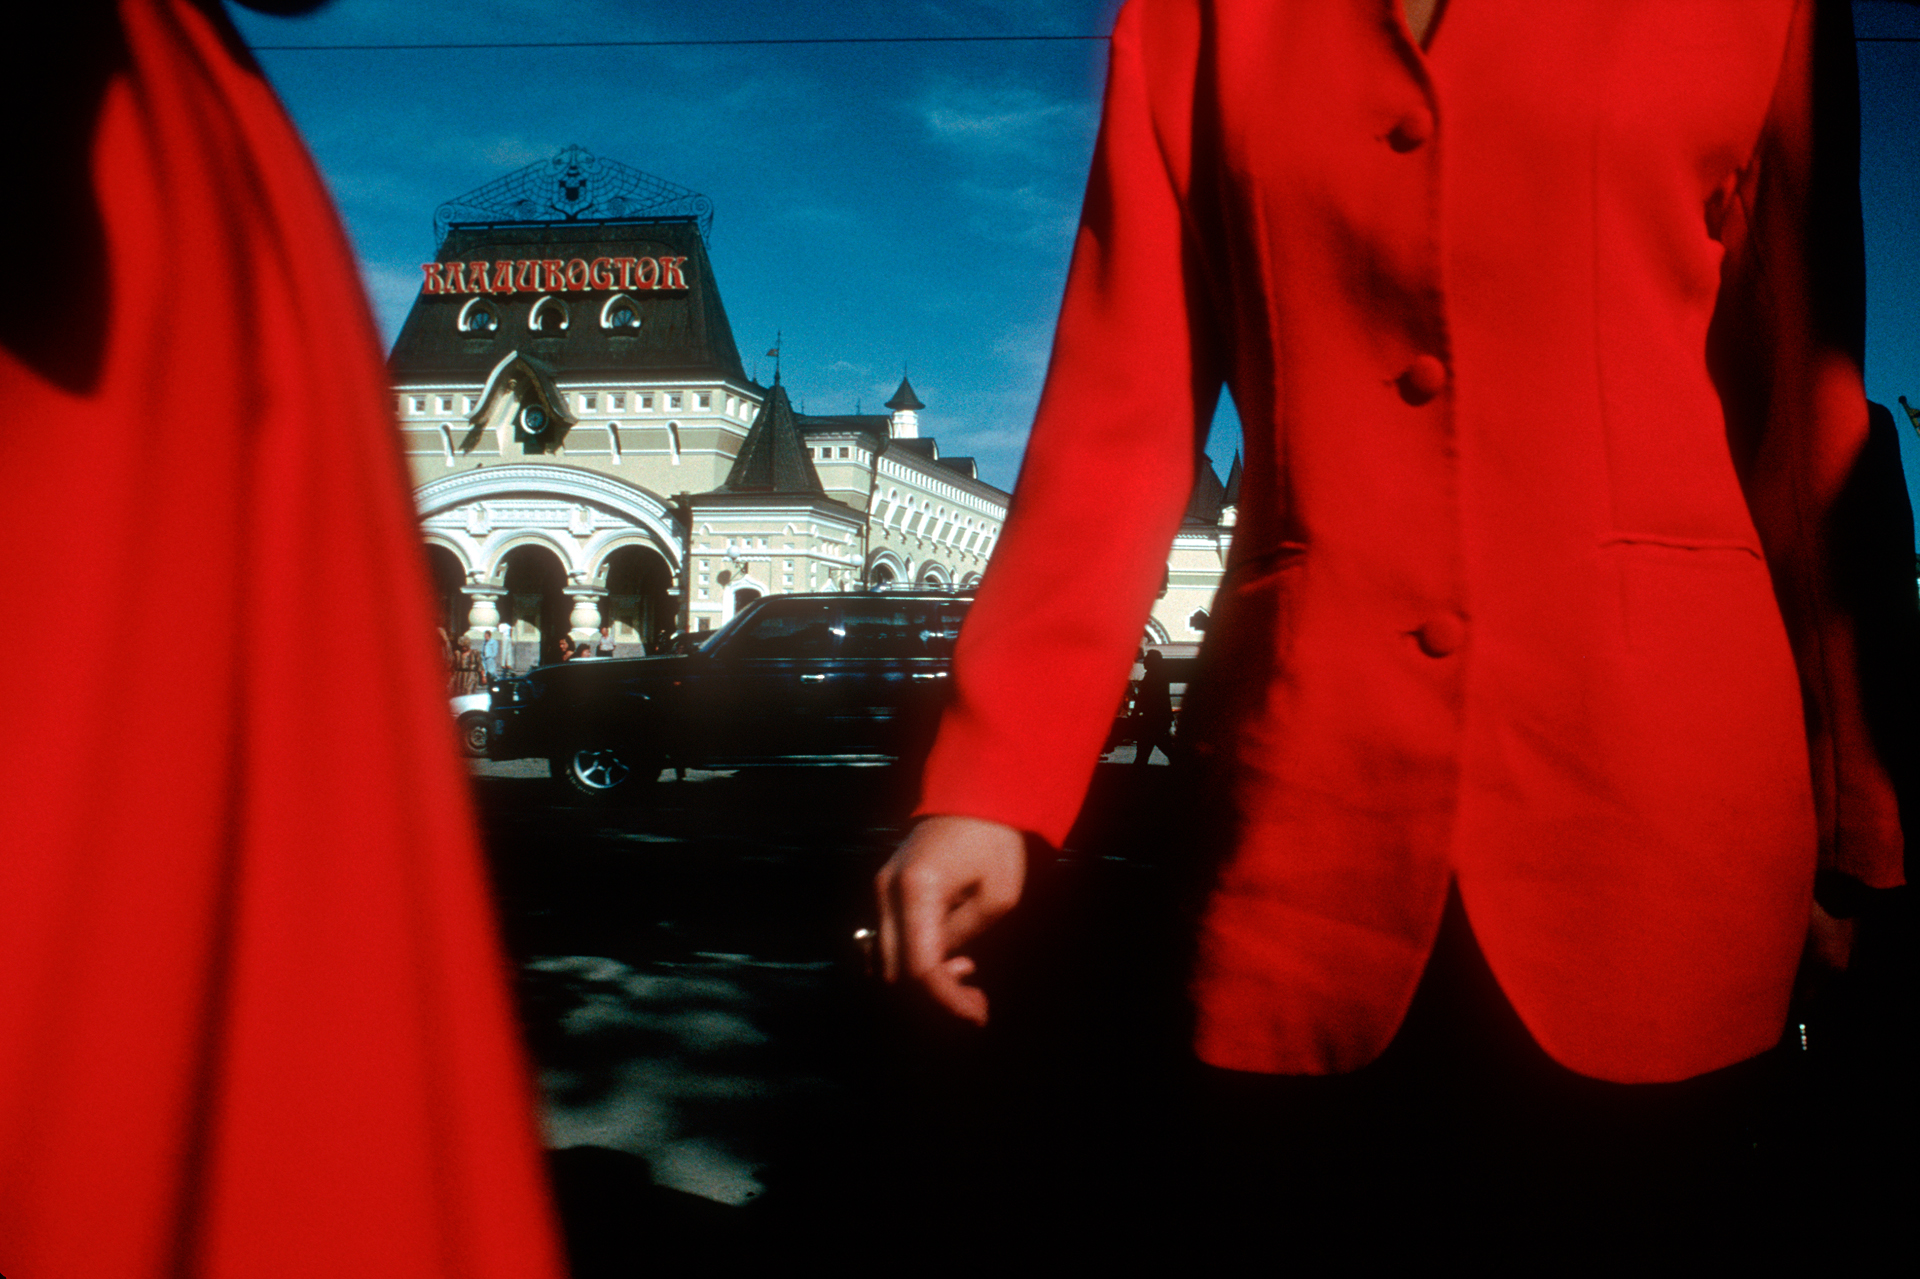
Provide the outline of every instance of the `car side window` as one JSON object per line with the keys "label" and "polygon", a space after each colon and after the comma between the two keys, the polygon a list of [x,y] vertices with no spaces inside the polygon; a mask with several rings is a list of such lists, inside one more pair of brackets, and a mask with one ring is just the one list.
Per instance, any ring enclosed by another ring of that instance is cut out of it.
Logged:
{"label": "car side window", "polygon": [[837,636],[833,633],[831,603],[824,601],[810,601],[798,607],[764,609],[760,615],[750,620],[726,645],[725,654],[732,657],[759,658],[801,658],[831,656]]}
{"label": "car side window", "polygon": [[942,601],[874,600],[847,600],[844,605],[845,640],[841,656],[876,659],[950,657],[965,606]]}

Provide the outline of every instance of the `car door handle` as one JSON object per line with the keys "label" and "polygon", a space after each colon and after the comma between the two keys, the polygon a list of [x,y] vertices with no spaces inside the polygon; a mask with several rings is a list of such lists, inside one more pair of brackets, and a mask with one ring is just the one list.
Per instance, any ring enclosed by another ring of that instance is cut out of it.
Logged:
{"label": "car door handle", "polygon": [[801,682],[810,683],[817,683],[824,682],[827,678],[826,674],[822,673],[816,674],[803,674],[799,677]]}

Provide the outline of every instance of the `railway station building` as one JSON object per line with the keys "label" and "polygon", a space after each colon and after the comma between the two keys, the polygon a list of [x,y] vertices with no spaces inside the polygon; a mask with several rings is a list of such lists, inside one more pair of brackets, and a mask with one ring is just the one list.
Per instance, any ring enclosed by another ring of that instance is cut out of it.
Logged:
{"label": "railway station building", "polygon": [[[920,426],[925,406],[905,377],[881,414],[810,416],[796,412],[777,370],[769,386],[746,375],[706,248],[712,204],[699,194],[573,146],[443,205],[434,217],[438,247],[388,359],[394,402],[445,626],[452,635],[509,625],[516,669],[556,658],[561,635],[584,638],[609,625],[621,656],[653,651],[671,634],[716,629],[757,596],[791,591],[908,588],[968,590],[979,580],[1005,522],[1009,494],[981,480],[972,458],[946,456]],[[1148,631],[1148,640],[1182,647],[1199,639],[1231,534],[1230,495],[1208,469],[1169,560],[1168,584]]]}

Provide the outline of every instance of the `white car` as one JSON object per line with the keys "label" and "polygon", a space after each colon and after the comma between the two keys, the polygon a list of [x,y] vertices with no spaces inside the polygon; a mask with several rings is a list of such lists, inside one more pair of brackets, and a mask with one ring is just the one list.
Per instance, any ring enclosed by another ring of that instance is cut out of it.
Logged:
{"label": "white car", "polygon": [[467,756],[483,758],[487,757],[491,736],[491,694],[488,690],[450,698],[452,712],[456,720],[462,750]]}

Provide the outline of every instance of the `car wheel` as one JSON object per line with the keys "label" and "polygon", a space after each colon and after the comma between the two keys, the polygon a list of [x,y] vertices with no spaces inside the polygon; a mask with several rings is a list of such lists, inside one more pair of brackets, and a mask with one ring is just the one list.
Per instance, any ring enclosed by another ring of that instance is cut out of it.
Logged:
{"label": "car wheel", "polygon": [[491,739],[491,730],[489,714],[482,712],[471,712],[458,720],[459,737],[462,748],[466,756],[483,758],[487,756]]}
{"label": "car wheel", "polygon": [[658,778],[660,765],[657,759],[641,758],[630,751],[605,747],[581,747],[549,761],[550,771],[574,795],[595,802],[611,802],[636,798],[650,788]]}

